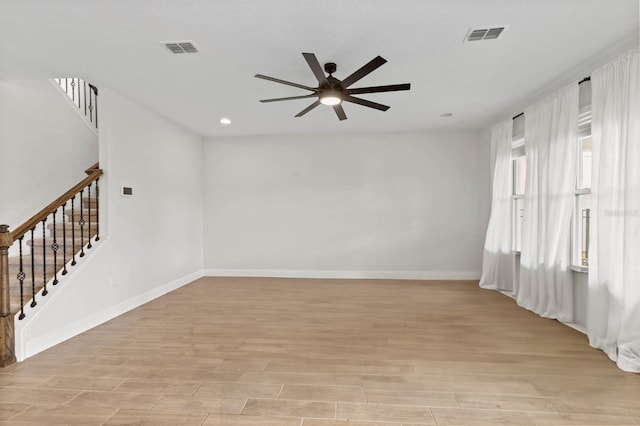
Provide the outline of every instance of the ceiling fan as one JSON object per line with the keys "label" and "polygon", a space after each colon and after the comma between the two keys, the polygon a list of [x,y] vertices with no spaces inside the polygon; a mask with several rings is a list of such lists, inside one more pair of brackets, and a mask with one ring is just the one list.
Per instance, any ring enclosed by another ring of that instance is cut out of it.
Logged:
{"label": "ceiling fan", "polygon": [[321,104],[332,106],[339,119],[344,121],[347,117],[342,106],[342,102],[349,102],[384,111],[389,110],[389,106],[352,96],[358,94],[385,92],[393,91],[410,90],[410,83],[401,84],[354,88],[349,87],[387,62],[384,58],[378,56],[341,81],[333,76],[337,68],[335,63],[329,62],[324,65],[324,71],[329,74],[326,76],[314,53],[302,53],[318,82],[318,87],[312,87],[258,74],[255,77],[307,90],[313,92],[307,95],[259,100],[264,103],[317,97],[318,99],[299,113],[294,117],[301,117],[316,107]]}

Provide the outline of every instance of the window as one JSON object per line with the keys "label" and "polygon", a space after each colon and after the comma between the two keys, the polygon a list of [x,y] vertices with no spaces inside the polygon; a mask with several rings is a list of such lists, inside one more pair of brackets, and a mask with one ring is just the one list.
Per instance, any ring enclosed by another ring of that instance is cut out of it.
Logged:
{"label": "window", "polygon": [[590,235],[589,231],[591,215],[591,182],[592,160],[591,113],[590,108],[582,110],[579,119],[579,134],[577,142],[578,157],[578,161],[576,169],[576,181],[575,200],[573,224],[573,242],[572,249],[574,266],[585,268],[589,267],[589,243]]}
{"label": "window", "polygon": [[513,141],[512,148],[513,191],[513,231],[512,250],[517,252],[521,251],[522,226],[524,217],[524,200],[526,176],[526,160],[524,144],[524,137],[520,137]]}
{"label": "window", "polygon": [[[592,156],[591,117],[591,90],[590,83],[580,85],[580,112],[578,118],[578,136],[576,145],[577,153],[576,181],[572,231],[572,264],[576,270],[586,271],[589,264],[589,249],[591,210],[592,206],[591,191]],[[525,119],[524,115],[515,116],[513,121],[512,158],[512,195],[513,199],[512,208],[513,237],[512,242],[512,251],[521,252],[523,222],[524,218],[525,189],[527,169],[524,134]]]}

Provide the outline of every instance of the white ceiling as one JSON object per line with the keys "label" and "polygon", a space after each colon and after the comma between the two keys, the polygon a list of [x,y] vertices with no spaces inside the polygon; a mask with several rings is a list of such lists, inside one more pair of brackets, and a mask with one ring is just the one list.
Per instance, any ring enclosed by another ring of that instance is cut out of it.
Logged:
{"label": "white ceiling", "polygon": [[[639,0],[327,0],[319,1],[293,0],[0,0],[0,79],[48,78],[74,75],[123,94],[199,134],[207,136],[265,134],[412,131],[428,129],[479,128],[507,111],[509,107],[523,101],[621,40],[637,40]],[[379,54],[389,62],[351,87],[411,82],[411,91],[365,95],[361,97],[392,106],[386,113],[352,104],[344,104],[348,120],[339,122],[331,108],[320,106],[300,119],[293,116],[312,102],[307,99],[267,104],[258,103],[258,99],[303,95],[306,91],[254,78],[256,72],[314,87],[316,82],[301,53],[314,52],[321,63],[332,61],[338,64],[337,78],[343,78]],[[463,43],[463,39],[470,28],[508,25],[500,40]],[[202,51],[194,55],[172,55],[160,42],[191,39]],[[219,122],[220,117],[229,117],[233,124],[223,127]],[[448,111],[454,115],[448,119],[439,116]]]}

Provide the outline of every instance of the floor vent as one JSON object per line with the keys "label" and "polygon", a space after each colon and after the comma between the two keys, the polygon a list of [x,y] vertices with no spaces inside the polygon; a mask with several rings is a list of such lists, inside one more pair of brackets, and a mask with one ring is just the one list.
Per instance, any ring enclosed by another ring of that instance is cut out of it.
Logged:
{"label": "floor vent", "polygon": [[171,42],[163,43],[168,50],[175,54],[190,53],[196,53],[199,51],[196,47],[192,42],[188,41],[182,41],[180,42]]}
{"label": "floor vent", "polygon": [[465,38],[465,41],[495,40],[502,34],[506,27],[502,26],[504,27],[499,27],[479,29],[470,29]]}

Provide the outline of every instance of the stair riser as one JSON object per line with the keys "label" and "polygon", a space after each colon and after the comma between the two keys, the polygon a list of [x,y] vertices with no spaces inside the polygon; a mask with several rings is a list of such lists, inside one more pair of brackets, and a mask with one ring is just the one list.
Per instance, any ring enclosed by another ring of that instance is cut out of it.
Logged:
{"label": "stair riser", "polygon": [[[61,222],[56,223],[55,230],[56,238],[61,241],[65,234],[67,239],[70,239],[75,231],[76,238],[79,238],[80,233],[83,229],[86,236],[89,231],[89,216],[83,218],[85,222],[83,227],[77,222],[65,222],[64,227]],[[90,230],[92,234],[95,234],[98,228],[99,230],[98,223],[94,221],[95,217],[91,216]],[[46,238],[53,238],[54,230],[53,223],[47,225]],[[34,237],[37,241],[42,238],[42,228],[37,228],[34,233]],[[30,231],[27,231],[24,235],[23,244],[27,244],[31,237]],[[78,215],[78,221],[81,219]],[[17,244],[17,242],[13,244]]]}
{"label": "stair riser", "polygon": [[97,222],[97,216],[93,215],[89,217],[88,215],[85,215],[81,217],[77,212],[74,216],[71,216],[71,214],[66,215],[68,219],[68,221],[73,222],[77,224],[82,220],[84,220],[86,228],[87,227],[90,220],[92,228],[94,227]]}
{"label": "stair riser", "polygon": [[[78,248],[84,241],[85,245],[90,238],[92,242],[96,235],[94,228],[90,237],[87,229],[83,232],[75,232],[75,234],[69,233],[65,236],[57,234],[55,240],[59,247],[60,251],[65,243],[68,249],[73,243]],[[41,239],[29,240],[23,243],[23,254],[28,254],[32,246],[38,249],[42,249],[43,246],[43,240]],[[44,246],[51,251],[51,246],[55,239],[51,236],[46,238],[44,242]]]}
{"label": "stair riser", "polygon": [[[65,222],[64,228],[60,223],[56,223],[55,230],[56,234],[60,239],[63,235],[63,231],[67,233],[67,237],[70,237],[73,228],[77,234],[82,229],[78,223]],[[52,224],[51,224],[47,226],[48,232],[48,236],[52,236],[54,228]],[[96,223],[92,221],[91,226],[92,232],[95,232],[96,227]],[[84,227],[86,233],[88,227],[88,220]]]}
{"label": "stair riser", "polygon": [[[23,258],[29,257],[33,254],[36,263],[41,263],[44,261],[53,262],[54,253],[49,244],[45,249],[40,246],[33,247],[33,252],[31,247],[23,247]],[[66,258],[70,257],[74,252],[78,253],[84,248],[85,252],[88,248],[89,240],[84,240],[84,244],[81,245],[79,241],[74,245],[69,241],[66,247]],[[55,255],[55,257],[62,258],[65,253],[65,248],[61,244]],[[18,257],[14,258],[10,258],[10,264],[18,264],[19,262]],[[91,239],[91,245],[95,244],[95,239]]]}
{"label": "stair riser", "polygon": [[[34,259],[34,265],[37,267],[41,266],[43,263],[54,265],[54,257],[52,253],[47,252],[43,257],[41,252],[39,256],[36,252],[36,254],[33,259]],[[9,260],[9,269],[11,270],[15,268],[17,270],[19,267],[20,262],[19,257],[10,257]],[[24,270],[31,265],[31,257],[29,252],[23,256],[23,261],[22,261]],[[63,253],[61,249],[56,256],[56,263],[64,262],[63,257]],[[67,260],[70,259],[72,254],[69,249],[67,252]]]}
{"label": "stair riser", "polygon": [[[54,255],[52,250],[48,247],[49,248],[43,250],[43,248],[38,246],[34,248],[33,252],[29,249],[26,254],[31,255],[32,252],[35,257],[36,262],[42,263],[44,256],[44,258],[53,262]],[[81,251],[82,248],[85,252],[90,249],[88,247],[89,242],[85,239],[83,246],[79,242],[74,246],[69,243],[67,246],[67,258],[70,258],[73,252],[74,247],[75,249],[76,253]],[[64,253],[62,245],[58,250],[56,256],[59,258],[63,258]],[[95,242],[92,238],[91,243],[92,247]]]}
{"label": "stair riser", "polygon": [[[86,216],[90,212],[95,215],[97,210],[95,205],[93,204],[89,207],[88,203],[82,206],[82,211]],[[81,210],[79,205],[75,205],[77,206],[74,206],[74,213],[75,213],[79,214]],[[65,208],[64,213],[66,214],[70,214],[72,213],[72,209],[70,208]]]}
{"label": "stair riser", "polygon": [[[92,215],[92,220],[93,222],[94,218],[98,216],[93,208],[89,211],[90,210],[85,209],[82,213],[83,217],[84,216],[85,220],[88,220],[88,216]],[[70,210],[66,211],[65,212],[65,216],[68,222],[70,219],[72,214]],[[80,218],[80,211],[76,209],[74,213],[74,217],[76,217]],[[50,219],[46,222],[48,222],[51,220],[52,223],[52,219]],[[57,218],[57,221],[59,221],[59,218]]]}
{"label": "stair riser", "polygon": [[[86,210],[90,208],[95,211],[97,206],[96,203],[92,201],[90,206],[86,200],[84,201],[81,207],[79,200],[77,200],[74,205],[73,208],[76,212],[79,212],[81,208]],[[67,202],[66,206],[64,208],[65,213],[70,212],[71,212],[71,203]]]}
{"label": "stair riser", "polygon": [[[60,225],[64,222],[70,223],[70,220],[72,213],[71,209],[65,209],[64,216],[59,211],[56,215],[56,225]],[[86,207],[82,210],[82,214],[88,221],[88,217],[91,216],[93,221],[98,216],[98,212],[93,205],[90,210]],[[53,223],[53,216],[47,216],[46,225],[50,227]],[[80,218],[81,212],[79,208],[76,208],[73,213],[75,218],[76,217]]]}
{"label": "stair riser", "polygon": [[[76,231],[75,236],[75,240],[71,239],[72,235],[67,235],[64,239],[62,235],[56,236],[56,240],[59,246],[62,247],[64,241],[66,241],[67,246],[71,246],[73,240],[77,247],[81,242],[81,233]],[[23,244],[23,251],[30,251],[32,244],[37,248],[42,248],[43,243],[41,239],[37,239],[33,241],[30,240]],[[53,242],[53,237],[48,237],[45,241],[45,246],[50,249],[51,245]],[[88,235],[86,229],[82,240],[86,243],[88,239]],[[92,233],[95,235],[95,229]]]}

